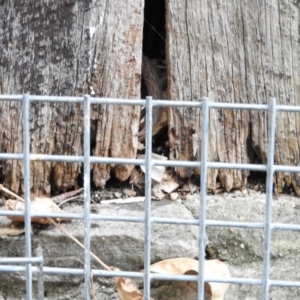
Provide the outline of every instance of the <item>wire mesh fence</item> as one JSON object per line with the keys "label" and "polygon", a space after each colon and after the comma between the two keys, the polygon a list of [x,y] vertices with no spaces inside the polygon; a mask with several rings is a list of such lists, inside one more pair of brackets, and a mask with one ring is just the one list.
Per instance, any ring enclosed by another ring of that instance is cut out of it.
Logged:
{"label": "wire mesh fence", "polygon": [[[90,300],[90,276],[115,277],[121,276],[135,278],[144,278],[144,299],[150,299],[150,284],[153,279],[163,280],[192,281],[198,282],[198,300],[204,299],[204,282],[228,282],[234,284],[262,285],[262,299],[268,299],[270,286],[296,287],[300,289],[300,282],[296,281],[276,280],[270,279],[270,272],[271,234],[273,230],[289,230],[300,231],[300,224],[282,224],[272,222],[273,180],[274,172],[300,172],[300,166],[274,165],[275,148],[276,116],[279,111],[300,112],[300,107],[277,105],[275,99],[270,99],[270,104],[255,104],[221,103],[211,102],[206,98],[198,102],[190,101],[176,101],[154,100],[150,97],[145,100],[130,100],[83,97],[63,97],[20,95],[0,95],[0,101],[22,101],[23,133],[23,153],[0,153],[0,160],[24,160],[24,190],[25,212],[7,211],[0,211],[0,216],[24,216],[25,222],[25,258],[0,258],[0,272],[26,272],[26,299],[33,299],[32,286],[34,273],[38,274],[38,299],[43,299],[43,274],[60,275],[83,275],[85,284],[85,298]],[[245,164],[208,161],[209,125],[209,113],[210,109],[254,110],[268,111],[268,160],[266,165],[258,164]],[[267,172],[266,185],[265,218],[263,223],[210,220],[206,219],[207,173],[209,168],[216,169],[236,169]],[[131,159],[91,156],[90,149],[90,110],[91,104],[138,105],[146,105],[146,138],[145,159]],[[261,229],[264,233],[264,247],[263,270],[262,278],[206,278],[204,272],[205,248],[205,231],[210,226]],[[83,155],[79,156],[53,155],[38,155],[30,152],[30,135],[29,120],[30,104],[35,101],[73,103],[83,103],[84,123]],[[91,164],[102,163],[133,165],[145,165],[145,195],[144,214],[139,217],[118,216],[95,214],[90,212],[90,191],[91,181],[90,174]],[[84,166],[84,214],[68,213],[51,213],[43,214],[32,211],[30,205],[30,162],[34,160],[64,162],[81,162]],[[201,109],[202,126],[201,161],[160,161],[152,158],[152,106],[173,107],[196,107]],[[91,270],[91,242],[90,229],[92,220],[100,220],[121,222],[135,222],[144,224],[144,273],[124,271]],[[199,220],[191,220],[151,217],[151,171],[153,166],[200,168],[201,172],[200,189],[200,205]],[[42,217],[82,219],[84,223],[84,269],[49,267],[43,265],[43,256],[40,248],[36,256],[32,254],[31,217]],[[182,225],[195,225],[199,227],[199,271],[198,276],[186,275],[170,275],[154,274],[150,273],[151,249],[151,228],[154,223]]]}

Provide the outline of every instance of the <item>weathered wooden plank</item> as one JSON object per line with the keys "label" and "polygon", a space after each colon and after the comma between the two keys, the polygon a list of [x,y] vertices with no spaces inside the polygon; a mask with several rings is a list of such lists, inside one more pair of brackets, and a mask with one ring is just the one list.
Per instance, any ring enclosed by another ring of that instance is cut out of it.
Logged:
{"label": "weathered wooden plank", "polygon": [[[299,105],[299,30],[299,5],[289,0],[240,1],[181,1],[167,0],[167,55],[169,67],[169,95],[171,99],[198,100],[202,97],[208,97],[214,101],[248,103],[267,103],[270,97],[276,97],[279,103],[295,105]],[[263,112],[256,112],[220,110],[212,113],[210,125],[210,160],[215,161],[245,163],[258,161],[267,163],[267,114]],[[192,159],[195,152],[195,142],[201,131],[201,121],[196,110],[184,109],[171,109],[169,115],[170,159]],[[279,164],[299,165],[299,140],[298,135],[300,118],[294,114],[279,114],[278,118],[275,162]],[[245,186],[246,182],[247,172],[227,170],[209,172],[209,188],[216,190],[216,180],[219,179],[226,190]],[[299,184],[296,175],[276,174],[277,191],[281,191],[284,184],[283,179],[293,186],[300,195]],[[196,157],[200,159],[200,139],[198,139]],[[191,174],[183,169],[177,171],[185,177]]]}
{"label": "weathered wooden plank", "polygon": [[[93,2],[80,0],[66,1],[21,1],[13,0],[0,3],[0,72],[1,92],[9,94],[26,93],[48,95],[79,95],[88,94],[106,97],[131,98],[140,98],[140,85],[143,12],[143,1],[108,1],[98,0]],[[82,153],[83,122],[81,105],[54,103],[33,103],[31,107],[30,115],[31,139],[31,153],[75,155]],[[126,157],[134,158],[136,154],[139,111],[139,107],[118,107],[102,105],[93,108],[91,117],[95,134],[92,143],[94,155]],[[50,194],[51,186],[57,190],[67,190],[75,186],[80,172],[80,164],[33,162],[31,166],[31,183],[33,194]],[[1,116],[0,121],[0,152],[22,152],[22,130],[20,105],[12,102],[1,102],[0,109]],[[22,192],[22,162],[8,161],[1,165],[3,178],[5,175],[6,186],[16,192]],[[94,181],[98,187],[109,177],[110,166],[94,166]],[[118,179],[124,180],[130,176],[132,166],[115,167]]]}

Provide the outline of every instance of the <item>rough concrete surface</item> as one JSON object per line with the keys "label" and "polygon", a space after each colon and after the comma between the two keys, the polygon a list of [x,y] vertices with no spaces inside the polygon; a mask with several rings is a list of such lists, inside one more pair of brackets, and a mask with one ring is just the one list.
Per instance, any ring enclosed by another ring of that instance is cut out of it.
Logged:
{"label": "rough concrete surface", "polygon": [[[227,261],[232,277],[261,279],[263,272],[263,239],[264,233],[263,229],[247,229],[208,227],[207,234],[210,242],[209,246],[209,252],[221,259]],[[263,222],[265,214],[265,195],[259,192],[249,191],[246,195],[237,190],[235,193],[228,193],[220,195],[208,196],[207,207],[207,219],[214,220],[234,221],[257,222]],[[271,240],[271,249],[270,278],[276,280],[288,280],[300,282],[300,274],[299,270],[300,260],[300,231],[273,230]],[[272,215],[272,222],[276,223],[293,224],[300,224],[300,199],[286,195],[273,198]],[[248,300],[261,299],[261,295],[262,290],[260,286],[252,285],[234,285],[232,284],[226,295],[225,299],[243,299]],[[286,288],[274,286],[270,290],[270,299],[275,300],[289,300],[300,299],[300,288]],[[193,196],[187,198],[186,205],[196,218],[199,216],[199,205]]]}
{"label": "rough concrete surface", "polygon": [[[233,277],[262,279],[263,266],[263,229],[226,228],[208,227],[207,232],[209,241],[208,252],[211,258],[218,258],[226,261]],[[138,271],[143,268],[143,253],[144,225],[136,223],[92,221],[91,230],[91,250],[107,264],[115,266],[123,270]],[[251,190],[246,194],[237,191],[233,193],[207,196],[207,219],[216,220],[260,222],[264,221],[265,195]],[[165,259],[177,257],[198,257],[198,226],[153,224],[151,242],[151,263]],[[51,226],[33,229],[32,242],[33,250],[38,245],[42,245],[45,262],[43,266],[52,267],[61,267],[82,268],[82,263],[77,260],[83,260],[83,251],[72,241],[57,229]],[[300,231],[274,230],[272,235],[270,273],[271,279],[300,281],[300,274],[298,270],[300,262]],[[45,299],[84,299],[83,276],[45,275]],[[199,195],[191,195],[181,203],[165,200],[158,202],[152,202],[152,216],[165,218],[184,219],[199,218]],[[282,195],[273,199],[273,222],[296,224],[300,224],[300,199],[292,196]],[[196,299],[196,294],[191,284],[163,282],[153,282],[152,295],[156,300],[173,299]],[[8,273],[1,273],[0,278],[0,299],[26,299],[24,274]],[[141,216],[143,212],[143,203],[131,204],[98,204],[93,206],[93,212],[107,215],[130,216]],[[254,285],[236,285],[232,284],[227,293],[225,299],[244,299],[248,300],[261,299],[261,287]],[[0,257],[15,257],[24,255],[24,236],[1,238],[0,249]],[[95,289],[96,299],[118,299],[113,279],[96,277],[93,280]],[[300,288],[275,287],[270,288],[270,300],[289,300],[300,299]],[[71,220],[73,222],[61,225],[83,242],[83,220]],[[72,205],[63,208],[69,212],[83,212],[82,205]],[[9,222],[6,218],[1,218],[0,222],[2,226]],[[92,268],[101,269],[99,265],[92,260]],[[36,285],[34,281],[34,295],[36,295]],[[138,286],[142,289],[142,282],[137,282]]]}

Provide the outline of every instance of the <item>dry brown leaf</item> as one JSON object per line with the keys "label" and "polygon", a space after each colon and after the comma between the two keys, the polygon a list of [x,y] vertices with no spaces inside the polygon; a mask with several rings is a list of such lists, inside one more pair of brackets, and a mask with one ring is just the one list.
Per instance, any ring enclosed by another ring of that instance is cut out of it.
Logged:
{"label": "dry brown leaf", "polygon": [[[189,258],[175,258],[173,259],[169,259],[162,261],[156,263],[150,266],[150,271],[155,273],[164,274],[175,274],[179,275],[188,274],[194,274],[195,271],[198,275],[198,260],[193,259]],[[228,268],[225,263],[215,259],[216,260],[205,260],[205,277],[209,277],[230,278],[230,273]],[[229,284],[225,283],[208,282],[209,288],[206,284],[205,291],[211,295],[211,300],[223,300],[225,294],[229,288]]]}
{"label": "dry brown leaf", "polygon": [[[143,300],[144,298],[143,294],[141,293],[135,285],[129,278],[119,277],[115,277],[115,280],[118,291],[119,296],[121,300]],[[120,270],[116,268],[112,268],[112,270],[116,271],[120,271]],[[154,300],[153,298],[150,299]]]}
{"label": "dry brown leaf", "polygon": [[[31,211],[39,213],[64,213],[64,211],[59,208],[51,199],[47,198],[36,198],[30,203],[31,209]],[[7,200],[4,207],[4,210],[17,211],[24,211],[25,204],[23,201],[17,200]],[[33,223],[45,224],[49,224],[49,218],[37,217],[36,218],[32,218],[31,221]],[[16,216],[8,216],[7,218],[17,222],[24,222],[24,217]],[[57,221],[69,221],[69,219],[54,219]]]}
{"label": "dry brown leaf", "polygon": [[8,225],[0,228],[0,237],[13,236],[15,236],[23,234],[25,231],[24,226],[20,227],[16,226],[11,226],[11,224]]}
{"label": "dry brown leaf", "polygon": [[174,258],[170,259],[164,260],[151,265],[150,267],[150,271],[155,273],[166,274],[174,274],[181,275],[191,270],[198,272],[198,261],[194,259],[188,258]]}
{"label": "dry brown leaf", "polygon": [[[228,268],[226,264],[216,259],[214,260],[209,260],[205,261],[205,276],[207,277],[211,277],[230,278],[231,276]],[[229,283],[224,283],[208,282],[209,285],[211,290],[211,300],[223,300],[226,293],[230,285]]]}
{"label": "dry brown leaf", "polygon": [[141,300],[143,299],[143,295],[138,289],[132,282],[129,278],[120,277],[116,277],[115,280],[118,291],[118,293],[120,297],[120,299],[125,300]]}

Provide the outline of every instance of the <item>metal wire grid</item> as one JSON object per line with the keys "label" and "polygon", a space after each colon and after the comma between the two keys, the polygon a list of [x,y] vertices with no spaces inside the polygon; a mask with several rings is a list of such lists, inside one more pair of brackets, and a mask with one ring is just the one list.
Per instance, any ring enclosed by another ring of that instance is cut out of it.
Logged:
{"label": "metal wire grid", "polygon": [[[209,102],[206,98],[199,102],[154,100],[150,97],[145,100],[131,100],[100,98],[78,97],[36,96],[22,95],[0,95],[0,100],[7,101],[22,101],[23,117],[23,154],[0,153],[0,160],[15,159],[24,161],[25,212],[0,211],[0,216],[25,216],[25,258],[0,258],[0,271],[7,272],[26,272],[26,284],[27,300],[32,299],[32,272],[38,273],[38,293],[39,299],[43,299],[43,274],[64,275],[84,275],[85,283],[85,298],[90,300],[90,284],[91,272],[93,276],[112,277],[124,276],[134,278],[144,278],[144,299],[150,299],[150,279],[184,281],[198,281],[198,300],[204,300],[204,282],[224,282],[240,284],[263,285],[262,299],[267,300],[270,286],[300,287],[300,282],[296,281],[270,280],[269,276],[271,231],[275,229],[300,231],[300,225],[272,223],[272,202],[273,176],[274,172],[300,172],[300,167],[280,165],[274,165],[274,156],[276,121],[276,115],[278,111],[300,112],[300,106],[289,106],[277,105],[274,98],[270,99],[270,104],[256,104],[222,103]],[[267,165],[226,163],[220,162],[208,162],[209,109],[225,109],[258,110],[268,111],[268,160]],[[206,220],[206,177],[208,168],[221,169],[237,169],[267,171],[266,190],[265,222],[261,223]],[[101,157],[90,157],[90,104],[139,105],[146,105],[146,159],[132,159]],[[262,279],[244,278],[205,278],[204,273],[205,239],[205,230],[207,226],[250,228],[257,228],[264,229],[264,254]],[[30,103],[35,101],[84,103],[84,156],[44,155],[30,153],[29,116]],[[90,163],[105,163],[138,165],[145,164],[146,170],[144,215],[140,217],[133,217],[90,214]],[[56,213],[43,214],[30,211],[30,164],[32,160],[70,162],[84,162],[84,214]],[[144,275],[138,272],[94,270],[90,270],[90,226],[91,220],[138,222],[143,222],[145,227],[144,240]],[[173,107],[195,107],[202,108],[202,129],[201,162],[177,161],[159,161],[151,158],[152,148],[152,106]],[[199,220],[170,219],[151,217],[151,168],[155,166],[201,168],[200,195],[200,209]],[[37,255],[37,259],[32,256],[30,228],[30,217],[42,217],[84,219],[84,269],[43,267],[43,259],[41,249]],[[199,226],[199,276],[150,274],[151,245],[151,227],[152,223],[187,225],[194,225]],[[26,266],[13,266],[18,263],[24,263]]]}

